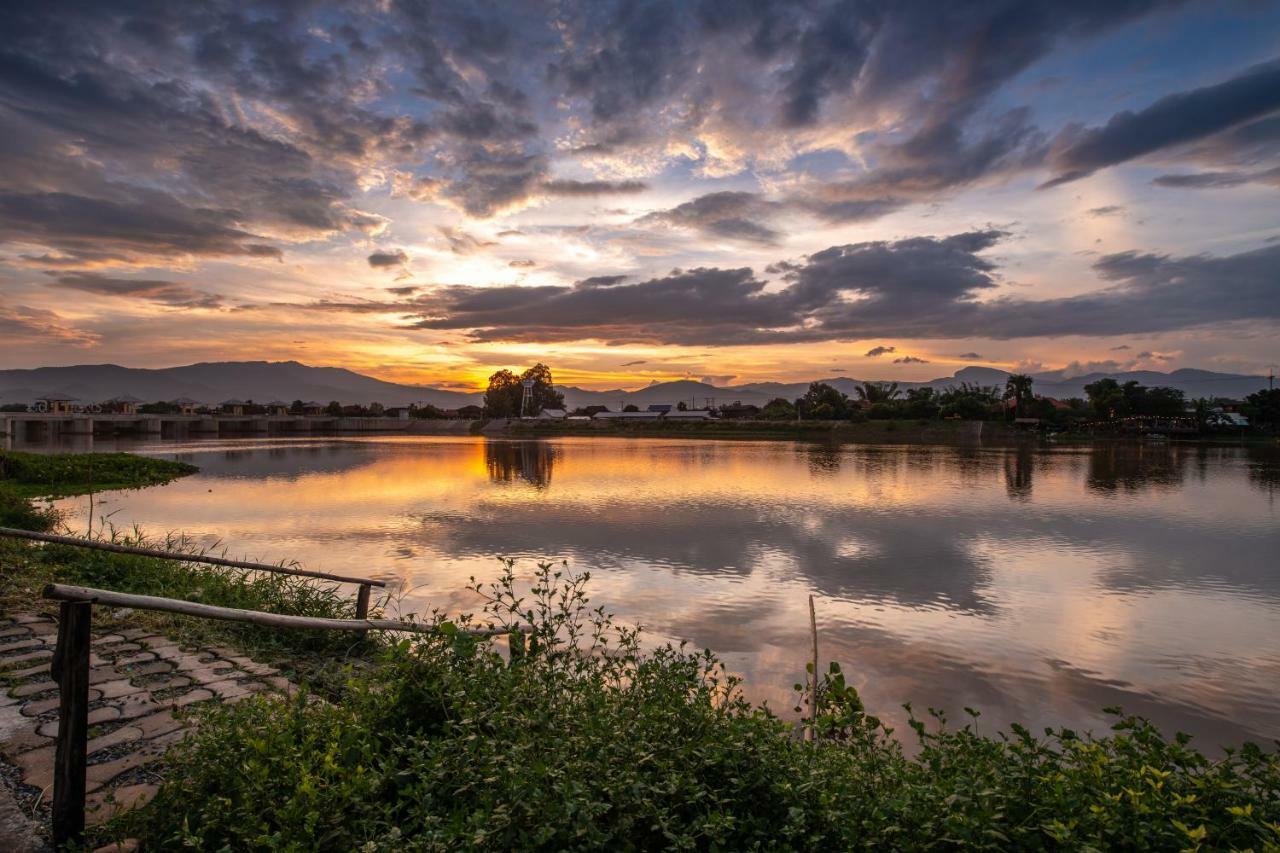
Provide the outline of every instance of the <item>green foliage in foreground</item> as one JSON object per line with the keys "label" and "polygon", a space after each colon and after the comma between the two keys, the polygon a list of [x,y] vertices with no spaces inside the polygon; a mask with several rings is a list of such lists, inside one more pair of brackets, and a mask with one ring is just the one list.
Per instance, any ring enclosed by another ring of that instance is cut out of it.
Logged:
{"label": "green foliage in foreground", "polygon": [[[30,607],[46,583],[55,582],[273,613],[347,619],[355,618],[354,590],[314,579],[96,551],[73,547],[0,540],[0,565],[6,570],[0,577],[0,602],[7,607]],[[230,642],[269,658],[304,655],[341,656],[366,649],[357,634],[329,631],[289,631],[147,611],[123,613],[100,608],[95,619],[128,618],[192,644]],[[112,530],[109,537],[113,542],[185,553],[198,553],[191,542],[175,537],[153,542],[134,530],[128,535]]]}
{"label": "green foliage in foreground", "polygon": [[1123,716],[1105,737],[1060,730],[1037,736],[1016,726],[1008,736],[981,736],[969,725],[948,728],[940,713],[928,724],[912,719],[920,751],[909,757],[878,721],[867,715],[835,666],[825,677],[817,743],[803,742],[790,724],[745,701],[715,656],[667,646],[644,652],[637,632],[615,626],[600,610],[589,611],[581,578],[542,567],[529,594],[521,598],[510,570],[488,590],[487,619],[535,626],[529,642],[510,664],[487,643],[473,640],[448,623],[413,647],[407,641],[389,649],[379,668],[350,677],[340,703],[263,697],[207,711],[196,735],[174,750],[158,799],[113,827],[159,849],[231,850],[678,849],[713,850],[782,849],[1276,849],[1280,842],[1280,759],[1251,746],[1217,760],[1196,752],[1183,736],[1169,741],[1144,720]]}
{"label": "green foliage in foreground", "polygon": [[198,471],[196,467],[185,463],[121,453],[89,454],[39,454],[14,451],[0,451],[0,488],[22,496],[70,495],[114,489],[137,488],[163,484]]}

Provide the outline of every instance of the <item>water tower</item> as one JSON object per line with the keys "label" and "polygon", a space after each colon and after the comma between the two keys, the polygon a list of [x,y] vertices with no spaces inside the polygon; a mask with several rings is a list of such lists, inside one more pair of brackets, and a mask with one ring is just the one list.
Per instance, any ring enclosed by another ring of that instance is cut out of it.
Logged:
{"label": "water tower", "polygon": [[523,390],[521,407],[520,408],[520,417],[523,418],[527,410],[529,402],[532,400],[535,381],[531,379],[527,379],[522,381]]}

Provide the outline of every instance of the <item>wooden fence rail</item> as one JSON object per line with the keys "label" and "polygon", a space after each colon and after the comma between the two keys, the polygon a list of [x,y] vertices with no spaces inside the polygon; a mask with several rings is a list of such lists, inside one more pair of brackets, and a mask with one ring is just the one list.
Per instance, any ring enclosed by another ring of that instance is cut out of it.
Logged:
{"label": "wooden fence rail", "polygon": [[[69,843],[78,845],[84,840],[91,624],[93,604],[166,612],[280,628],[338,630],[364,633],[373,630],[426,633],[439,631],[438,626],[407,621],[365,618],[350,620],[293,616],[215,606],[159,597],[129,594],[72,585],[50,584],[43,589],[44,598],[60,602],[60,622],[51,672],[59,687],[59,721],[55,751],[55,771],[52,813],[54,845],[60,849]],[[457,629],[457,633],[482,637],[513,633],[513,648],[525,628]]]}

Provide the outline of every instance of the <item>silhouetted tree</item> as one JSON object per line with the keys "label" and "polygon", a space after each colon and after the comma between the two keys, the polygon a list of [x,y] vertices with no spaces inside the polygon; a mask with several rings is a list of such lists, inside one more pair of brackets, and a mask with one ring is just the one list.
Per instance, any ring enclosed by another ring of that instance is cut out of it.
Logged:
{"label": "silhouetted tree", "polygon": [[861,385],[855,387],[855,392],[860,400],[873,404],[893,400],[900,396],[899,386],[897,382],[883,383],[876,383],[866,382]]}
{"label": "silhouetted tree", "polygon": [[849,416],[850,402],[847,396],[827,383],[812,382],[800,402],[801,411],[805,417],[824,420],[845,418]]}
{"label": "silhouetted tree", "polygon": [[1024,409],[1024,404],[1032,398],[1033,377],[1025,374],[1011,374],[1006,381],[1004,399],[1014,401],[1014,409],[1015,417],[1023,417]]}
{"label": "silhouetted tree", "polygon": [[[491,375],[484,399],[485,414],[490,417],[517,417],[523,415],[533,415],[545,408],[562,409],[564,405],[563,394],[555,390],[551,370],[544,364],[538,363],[518,376],[509,370],[503,369]],[[523,395],[523,380],[532,380],[534,384],[528,412],[520,412]]]}

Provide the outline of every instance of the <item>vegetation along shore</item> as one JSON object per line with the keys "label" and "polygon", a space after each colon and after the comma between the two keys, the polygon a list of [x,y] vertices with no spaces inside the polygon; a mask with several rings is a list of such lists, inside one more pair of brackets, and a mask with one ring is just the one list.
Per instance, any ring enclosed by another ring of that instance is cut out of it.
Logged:
{"label": "vegetation along shore", "polygon": [[[96,828],[91,842],[137,837],[145,849],[433,850],[472,849],[918,849],[930,847],[1001,849],[1275,849],[1280,843],[1280,763],[1275,744],[1201,753],[1183,734],[1169,737],[1117,708],[1111,732],[983,730],[979,710],[913,712],[908,732],[893,732],[864,708],[838,663],[821,666],[813,739],[800,738],[800,723],[743,699],[736,679],[713,652],[658,644],[589,603],[589,575],[544,563],[530,574],[507,562],[492,583],[474,582],[484,608],[474,615],[426,614],[439,631],[410,638],[375,634],[360,643],[321,632],[285,632],[155,614],[122,616],[187,642],[228,642],[262,660],[285,664],[304,688],[294,695],[263,693],[232,705],[211,701],[190,706],[199,726],[163,756],[155,799]],[[1,599],[6,615],[39,609],[38,590],[49,580],[289,614],[350,617],[350,599],[330,583],[0,539]],[[70,457],[0,453],[3,524],[51,529],[58,517],[32,503],[32,493],[76,493],[87,465],[96,483],[135,488],[190,473],[187,466],[119,454]],[[459,630],[479,624],[531,626],[518,642],[480,640]],[[797,709],[808,725],[807,691],[797,683]],[[143,539],[132,530],[119,541]]]}

